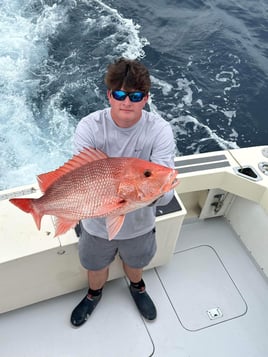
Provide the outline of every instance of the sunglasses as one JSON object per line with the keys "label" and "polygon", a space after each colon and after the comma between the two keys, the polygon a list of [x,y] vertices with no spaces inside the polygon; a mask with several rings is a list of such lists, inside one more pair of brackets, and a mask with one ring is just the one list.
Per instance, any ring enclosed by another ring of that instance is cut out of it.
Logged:
{"label": "sunglasses", "polygon": [[146,94],[140,91],[128,92],[121,90],[113,90],[115,91],[111,91],[111,94],[114,99],[120,101],[124,101],[126,98],[128,96],[131,102],[141,102],[145,95]]}

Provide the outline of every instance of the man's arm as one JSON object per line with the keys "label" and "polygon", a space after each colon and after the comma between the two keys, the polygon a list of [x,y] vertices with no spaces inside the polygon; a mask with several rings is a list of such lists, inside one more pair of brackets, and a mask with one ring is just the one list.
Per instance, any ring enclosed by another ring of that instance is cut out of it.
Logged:
{"label": "man's arm", "polygon": [[78,123],[74,136],[74,154],[77,154],[85,148],[89,148],[90,147],[95,148],[95,142],[94,137],[91,133],[89,126],[88,127],[86,118],[84,118]]}
{"label": "man's arm", "polygon": [[[169,124],[164,126],[158,136],[155,140],[152,151],[151,155],[150,160],[161,165],[169,167],[174,168],[175,144],[175,142],[171,126]],[[174,194],[174,190],[171,190],[158,199],[155,203],[157,206],[164,205],[168,204],[171,200]]]}

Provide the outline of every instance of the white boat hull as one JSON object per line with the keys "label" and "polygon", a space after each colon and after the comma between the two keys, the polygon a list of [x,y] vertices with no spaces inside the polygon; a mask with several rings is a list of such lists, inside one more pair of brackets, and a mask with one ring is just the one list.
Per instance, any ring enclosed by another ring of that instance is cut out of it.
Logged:
{"label": "white boat hull", "polygon": [[[157,217],[158,250],[155,258],[144,273],[147,289],[157,306],[158,316],[155,322],[147,322],[140,317],[128,291],[128,283],[123,274],[120,260],[116,258],[111,267],[110,280],[105,287],[102,301],[88,322],[78,330],[71,329],[69,319],[73,308],[85,294],[85,290],[75,291],[87,286],[86,275],[79,262],[77,254],[77,238],[73,230],[58,238],[53,238],[54,227],[52,217],[45,217],[40,233],[36,228],[32,218],[9,204],[7,198],[15,195],[21,188],[1,192],[1,250],[0,273],[1,297],[0,354],[6,357],[19,355],[30,357],[56,356],[139,357],[153,356],[164,357],[238,357],[264,357],[268,355],[268,259],[268,174],[258,165],[267,161],[265,146],[180,157],[175,160],[181,182],[177,189],[180,208]],[[137,343],[132,344],[134,335]],[[23,189],[26,195],[29,187]]]}

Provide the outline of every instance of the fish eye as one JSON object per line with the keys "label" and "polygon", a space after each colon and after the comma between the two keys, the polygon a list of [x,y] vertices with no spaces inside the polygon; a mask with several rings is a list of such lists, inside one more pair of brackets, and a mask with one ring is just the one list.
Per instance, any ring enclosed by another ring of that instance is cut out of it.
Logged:
{"label": "fish eye", "polygon": [[150,177],[152,174],[153,173],[149,170],[145,170],[144,173],[145,178],[146,177]]}

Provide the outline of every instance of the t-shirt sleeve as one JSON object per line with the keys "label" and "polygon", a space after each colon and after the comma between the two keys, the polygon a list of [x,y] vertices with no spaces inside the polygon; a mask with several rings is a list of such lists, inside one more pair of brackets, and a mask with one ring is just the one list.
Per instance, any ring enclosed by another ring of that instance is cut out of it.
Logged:
{"label": "t-shirt sleeve", "polygon": [[[175,144],[173,133],[170,124],[166,124],[161,130],[161,132],[156,138],[154,142],[152,151],[151,156],[151,161],[159,164],[165,166],[169,167],[174,168]],[[156,205],[164,205],[168,204],[171,200],[174,194],[174,189],[165,194],[157,200]]]}
{"label": "t-shirt sleeve", "polygon": [[85,118],[84,118],[79,122],[75,131],[74,138],[74,154],[77,154],[83,150],[83,149],[91,147],[91,148],[95,148],[95,144],[94,135],[92,135],[92,131],[88,123],[88,121],[87,117]]}

